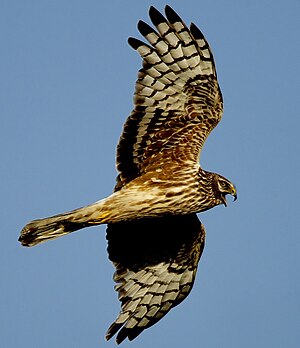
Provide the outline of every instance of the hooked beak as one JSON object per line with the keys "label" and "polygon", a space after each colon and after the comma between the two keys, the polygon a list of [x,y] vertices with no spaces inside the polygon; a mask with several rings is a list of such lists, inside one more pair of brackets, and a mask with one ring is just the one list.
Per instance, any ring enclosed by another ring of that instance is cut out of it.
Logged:
{"label": "hooked beak", "polygon": [[233,201],[236,201],[237,199],[237,191],[234,185],[233,184],[233,189],[231,195],[234,197]]}
{"label": "hooked beak", "polygon": [[[234,187],[231,193],[227,193],[230,194],[233,196],[234,199],[232,200],[235,201],[237,200],[237,192],[235,188],[236,187]],[[225,207],[227,207],[226,194],[222,194],[221,196],[222,202],[223,203]]]}

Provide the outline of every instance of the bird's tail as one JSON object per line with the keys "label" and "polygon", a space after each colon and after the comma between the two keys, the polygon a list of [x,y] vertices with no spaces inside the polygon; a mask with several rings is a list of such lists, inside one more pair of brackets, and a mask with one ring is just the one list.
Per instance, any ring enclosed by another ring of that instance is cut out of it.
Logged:
{"label": "bird's tail", "polygon": [[42,219],[33,220],[26,225],[22,230],[20,234],[19,240],[23,246],[33,246],[46,241],[57,238],[83,228],[90,226],[106,223],[106,218],[110,215],[109,211],[105,209],[105,200],[102,200],[88,206],[65,213]]}

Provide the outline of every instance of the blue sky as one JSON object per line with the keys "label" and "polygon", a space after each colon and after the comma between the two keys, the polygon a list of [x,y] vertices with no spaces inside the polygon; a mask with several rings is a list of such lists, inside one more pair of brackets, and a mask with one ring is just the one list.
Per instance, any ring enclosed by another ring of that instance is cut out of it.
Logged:
{"label": "blue sky", "polygon": [[[115,149],[124,121],[131,111],[134,83],[142,60],[127,44],[127,36],[137,36],[136,22],[140,19],[148,20],[148,7],[153,4],[161,11],[166,3],[162,1],[7,1],[3,0],[0,6],[1,55],[0,78],[1,213],[2,217],[0,264],[1,280],[0,313],[0,347],[114,347],[114,341],[104,342],[105,332],[120,310],[112,279],[113,268],[106,256],[105,226],[86,229],[55,241],[32,248],[22,248],[17,241],[19,230],[30,220],[73,209],[109,195],[115,183]],[[217,207],[199,216],[207,229],[207,239],[193,291],[187,299],[152,328],[147,330],[135,341],[123,343],[123,347],[244,347],[298,347],[300,338],[299,221],[299,132],[300,128],[299,103],[299,17],[300,3],[296,0],[217,1],[168,1],[187,23],[193,21],[201,28],[212,46],[225,103],[224,118],[205,145],[201,161],[202,168],[220,173],[232,180],[238,188],[239,199],[227,208]]]}

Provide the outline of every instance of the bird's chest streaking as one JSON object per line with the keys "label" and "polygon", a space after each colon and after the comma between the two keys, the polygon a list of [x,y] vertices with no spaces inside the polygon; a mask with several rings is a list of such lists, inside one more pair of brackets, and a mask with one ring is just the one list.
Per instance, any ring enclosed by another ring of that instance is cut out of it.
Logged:
{"label": "bird's chest streaking", "polygon": [[200,212],[211,208],[216,204],[211,200],[207,200],[207,195],[211,193],[211,183],[204,178],[204,172],[199,168],[199,164],[187,167],[178,167],[170,166],[166,168],[159,168],[140,177],[132,181],[122,189],[111,196],[107,201],[107,206],[118,206],[118,215],[114,216],[110,215],[109,219],[114,221],[135,219],[139,216],[146,217],[151,217],[160,216],[164,214],[178,215],[185,214],[192,212]]}

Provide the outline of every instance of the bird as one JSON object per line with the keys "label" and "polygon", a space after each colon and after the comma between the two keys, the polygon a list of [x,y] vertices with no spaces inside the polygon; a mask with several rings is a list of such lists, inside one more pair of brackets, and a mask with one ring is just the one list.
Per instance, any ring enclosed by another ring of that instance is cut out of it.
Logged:
{"label": "bird", "polygon": [[215,63],[209,43],[195,24],[188,26],[168,4],[163,14],[152,5],[148,11],[152,26],[140,20],[137,27],[144,40],[129,37],[128,43],[142,57],[142,67],[139,71],[135,87],[133,110],[126,121],[117,147],[116,166],[118,173],[113,193],[107,197],[89,205],[61,214],[29,222],[21,231],[19,239],[22,245],[30,247],[59,237],[89,226],[107,224],[106,234],[108,255],[115,267],[114,279],[121,304],[121,311],[106,333],[107,340],[115,336],[118,344],[126,339],[133,340],[143,331],[157,322],[187,297],[193,286],[199,261],[204,248],[206,231],[197,214],[222,204],[227,205],[226,195],[232,195],[235,201],[238,194],[235,185],[222,175],[204,170],[200,165],[200,155],[205,140],[221,119],[223,112],[223,97],[218,83]]}

